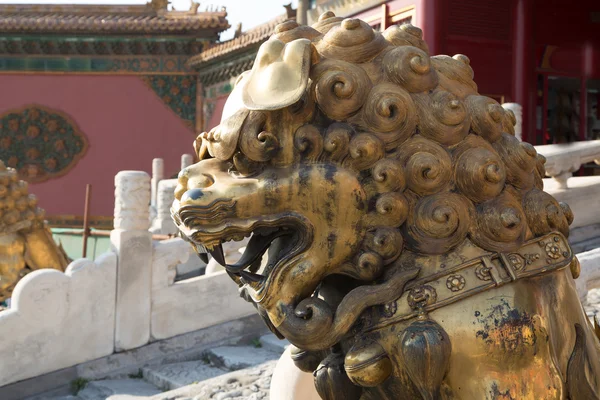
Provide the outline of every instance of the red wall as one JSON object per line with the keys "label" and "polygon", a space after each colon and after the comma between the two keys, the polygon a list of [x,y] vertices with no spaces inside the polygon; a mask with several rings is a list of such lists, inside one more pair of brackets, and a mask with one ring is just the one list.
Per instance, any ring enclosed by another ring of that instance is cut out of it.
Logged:
{"label": "red wall", "polygon": [[[536,64],[538,68],[543,67],[549,72],[579,76],[585,75],[596,79],[600,78],[600,24],[592,22],[592,14],[600,12],[600,7],[596,1],[580,1],[575,5],[558,0],[535,0],[536,8],[534,30],[536,46]],[[544,49],[547,45],[556,47],[549,58],[549,65],[541,66]],[[586,60],[586,46],[588,53],[589,60]]]}
{"label": "red wall", "polygon": [[512,100],[512,83],[513,49],[512,36],[513,24],[512,1],[482,0],[475,2],[467,0],[450,0],[446,5],[443,33],[442,50],[445,54],[453,55],[458,53],[467,55],[471,61],[471,65],[475,74],[474,79],[478,86],[479,93],[487,95],[503,95],[507,102]]}
{"label": "red wall", "polygon": [[165,173],[167,177],[179,171],[181,154],[193,153],[192,142],[195,136],[172,111],[136,76],[59,75],[0,75],[0,85],[2,92],[0,99],[0,113],[34,103],[65,112],[74,120],[87,137],[89,145],[86,155],[65,176],[30,186],[30,191],[38,196],[41,207],[45,209],[48,215],[83,215],[85,184],[92,183],[91,216],[112,216],[114,207],[114,177],[120,170],[142,170],[151,173],[152,159],[158,157],[165,159]]}
{"label": "red wall", "polygon": [[[512,1],[482,0],[475,2],[471,0],[391,0],[386,3],[390,13],[414,5],[416,17],[413,24],[421,28],[432,55],[441,54],[465,54],[470,58],[480,93],[490,95],[504,95],[506,101],[510,101],[512,96],[512,28]],[[378,6],[356,15],[359,19],[374,15],[381,16],[381,8]]]}

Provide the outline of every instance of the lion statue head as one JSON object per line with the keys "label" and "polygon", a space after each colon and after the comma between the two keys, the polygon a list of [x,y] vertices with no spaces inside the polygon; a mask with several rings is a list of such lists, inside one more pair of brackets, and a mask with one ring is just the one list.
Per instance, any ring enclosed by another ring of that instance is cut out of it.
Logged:
{"label": "lion statue head", "polygon": [[[221,247],[223,242],[251,237],[239,262],[225,266],[247,300],[253,302],[272,330],[300,348],[317,351],[336,345],[347,335],[367,308],[386,303],[399,297],[410,279],[438,274],[447,265],[488,254],[514,251],[530,240],[555,231],[567,235],[573,217],[569,208],[543,191],[544,159],[530,144],[519,141],[514,135],[515,116],[492,99],[478,94],[467,56],[430,56],[421,30],[411,25],[391,26],[380,34],[362,20],[338,18],[328,11],[310,28],[291,21],[280,24],[271,38],[260,47],[252,70],[241,74],[227,102],[220,125],[200,135],[195,144],[201,161],[181,171],[172,212],[183,236],[197,246],[204,246],[219,263],[226,264]],[[269,260],[260,265],[265,252]]]}

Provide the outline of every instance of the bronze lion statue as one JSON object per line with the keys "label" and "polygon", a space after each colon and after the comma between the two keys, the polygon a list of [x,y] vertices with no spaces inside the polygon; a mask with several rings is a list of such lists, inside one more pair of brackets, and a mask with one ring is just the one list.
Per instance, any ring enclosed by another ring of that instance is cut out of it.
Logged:
{"label": "bronze lion statue", "polygon": [[0,160],[0,302],[4,302],[11,297],[17,283],[27,274],[38,269],[49,268],[64,271],[70,261],[61,244],[56,244],[52,236],[52,232],[45,222],[45,211],[38,206],[38,201],[35,195],[29,193],[27,181],[19,180],[16,169],[8,167]]}
{"label": "bronze lion statue", "polygon": [[[200,135],[195,144],[200,161],[180,172],[172,214],[184,237],[201,251],[205,247],[239,286],[241,295],[253,304],[273,332],[295,344],[293,357],[299,369],[314,372],[316,389],[323,399],[597,399],[600,388],[600,342],[578,299],[574,284],[580,268],[566,239],[573,216],[570,208],[543,191],[544,158],[530,145],[514,137],[515,116],[492,99],[479,95],[467,56],[430,56],[420,30],[412,25],[392,26],[380,34],[360,19],[341,19],[328,11],[311,28],[289,21],[279,25],[271,38],[260,47],[252,70],[241,75],[226,105],[220,125]],[[251,236],[242,258],[232,266],[226,263],[220,243]]]}

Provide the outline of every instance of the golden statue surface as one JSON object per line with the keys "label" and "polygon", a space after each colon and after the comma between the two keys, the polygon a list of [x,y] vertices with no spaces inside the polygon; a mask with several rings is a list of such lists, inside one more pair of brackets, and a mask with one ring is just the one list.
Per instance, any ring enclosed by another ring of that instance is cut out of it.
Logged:
{"label": "golden statue surface", "polygon": [[251,301],[272,331],[294,344],[293,359],[300,369],[314,373],[316,387],[322,399],[533,399],[597,399],[600,392],[600,343],[577,297],[574,282],[580,267],[566,239],[573,216],[570,208],[543,191],[544,158],[530,145],[514,137],[515,116],[490,98],[479,96],[467,56],[430,56],[420,29],[410,25],[392,26],[381,34],[359,19],[341,19],[327,12],[311,27],[285,21],[259,50],[252,70],[241,75],[224,109],[221,124],[198,137],[195,146],[201,161],[181,171],[172,212],[179,229],[192,244],[205,246],[216,260],[226,265],[220,243],[252,236],[240,261],[225,267],[246,300]]}
{"label": "golden statue surface", "polygon": [[0,160],[0,302],[10,297],[14,288],[20,279],[33,270],[45,268],[57,269],[63,271],[67,266],[68,257],[62,248],[55,243],[50,230],[44,222],[45,212],[37,206],[37,198],[33,195],[28,193],[28,183],[18,179],[18,173],[12,168],[7,168]]}

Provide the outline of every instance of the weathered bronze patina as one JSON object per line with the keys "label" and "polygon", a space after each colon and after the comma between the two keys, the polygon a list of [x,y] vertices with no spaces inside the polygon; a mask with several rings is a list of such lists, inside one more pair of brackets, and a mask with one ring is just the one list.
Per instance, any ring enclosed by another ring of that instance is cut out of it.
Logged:
{"label": "weathered bronze patina", "polygon": [[37,206],[37,198],[28,192],[27,182],[18,179],[17,171],[11,168],[6,168],[2,161],[0,161],[0,301],[4,301],[11,296],[13,290],[18,281],[28,273],[36,269],[47,268],[62,270],[66,269],[68,258],[63,249],[54,242],[50,230],[44,222],[45,212]]}
{"label": "weathered bronze patina", "polygon": [[[343,19],[326,12],[313,27],[284,22],[260,49],[252,70],[241,75],[226,105],[221,124],[198,138],[195,146],[202,161],[181,171],[172,215],[185,237],[195,244],[205,246],[219,262],[226,264],[219,244],[253,234],[241,261],[225,267],[245,298],[253,303],[272,331],[296,345],[292,355],[299,369],[314,372],[316,388],[323,399],[597,399],[600,388],[600,344],[573,287],[580,267],[566,240],[573,217],[570,208],[543,191],[544,159],[530,144],[520,142],[513,135],[515,116],[490,98],[479,96],[467,56],[430,56],[420,30],[410,25],[392,26],[381,34],[359,19]],[[265,251],[269,260],[260,265]]]}

